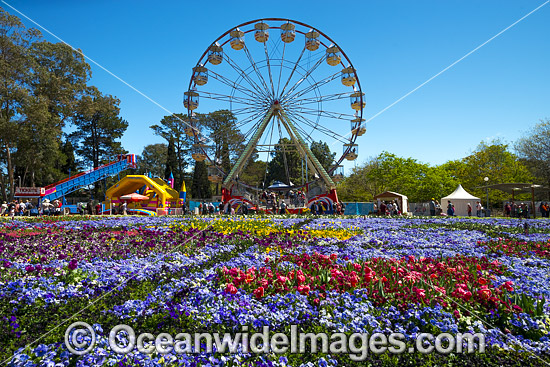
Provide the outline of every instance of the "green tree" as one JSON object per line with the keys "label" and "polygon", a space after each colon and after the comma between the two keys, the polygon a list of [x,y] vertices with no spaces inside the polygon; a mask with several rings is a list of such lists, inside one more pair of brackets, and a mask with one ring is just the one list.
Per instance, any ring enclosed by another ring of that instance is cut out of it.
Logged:
{"label": "green tree", "polygon": [[335,165],[335,159],[336,153],[331,152],[329,145],[325,142],[320,141],[318,142],[312,142],[310,146],[310,150],[317,159],[323,168],[327,171]]}
{"label": "green tree", "polygon": [[164,173],[167,159],[167,145],[163,143],[159,143],[155,144],[150,144],[145,146],[141,154],[137,159],[138,165],[137,172],[140,174],[144,174],[150,171],[154,176],[163,177]]}
{"label": "green tree", "polygon": [[165,163],[164,176],[167,180],[170,176],[170,174],[174,174],[175,171],[177,175],[173,175],[176,183],[176,186],[181,183],[182,177],[180,177],[180,173],[178,170],[178,165],[177,156],[174,143],[174,139],[170,137],[169,143],[165,152]]}
{"label": "green tree", "polygon": [[542,121],[518,140],[515,145],[515,149],[519,157],[527,166],[539,181],[550,187],[550,119],[546,119]]}
{"label": "green tree", "polygon": [[28,49],[32,42],[41,37],[40,32],[34,29],[27,29],[19,19],[0,8],[0,144],[7,174],[7,183],[2,177],[3,186],[8,186],[10,191],[10,198],[13,198],[14,178],[14,171],[12,155],[16,147],[18,125],[22,117],[23,108],[30,94],[28,88],[32,70],[32,61],[28,54]]}
{"label": "green tree", "polygon": [[33,95],[45,98],[49,114],[49,126],[60,130],[73,119],[81,96],[86,93],[87,83],[91,75],[91,69],[80,50],[75,51],[68,45],[61,43],[42,42],[34,42],[28,51],[32,60],[33,72],[31,82],[31,89]]}
{"label": "green tree", "polygon": [[210,138],[209,144],[211,144],[212,158],[216,162],[221,165],[224,172],[229,173],[232,167],[232,165],[244,150],[244,136],[237,127],[237,119],[230,110],[219,110],[206,114],[198,114],[197,118],[199,123],[203,128],[202,132]]}
{"label": "green tree", "polygon": [[60,171],[64,174],[69,175],[69,174],[74,175],[79,169],[76,158],[74,146],[72,144],[69,139],[66,139],[61,149],[61,153],[63,154],[64,162],[60,167]]}
{"label": "green tree", "polygon": [[185,176],[185,170],[189,162],[191,149],[194,140],[185,134],[185,129],[189,120],[188,116],[180,113],[163,117],[159,124],[150,126],[155,135],[161,136],[168,144],[172,138],[177,160],[177,165],[173,172],[174,178],[179,185]]}
{"label": "green tree", "polygon": [[[469,191],[474,195],[484,198],[486,194],[484,177],[489,177],[488,184],[513,183],[528,183],[532,182],[533,178],[526,165],[514,154],[509,151],[508,145],[498,140],[487,143],[482,141],[473,153],[463,159],[459,162],[454,161],[441,165],[444,170],[455,176],[458,181]],[[489,199],[492,206],[496,205],[500,206],[501,202],[510,199],[509,194],[503,192],[498,190],[489,190]]]}
{"label": "green tree", "polygon": [[421,163],[412,158],[402,158],[387,152],[383,152],[378,156],[370,159],[362,165],[352,170],[352,174],[346,177],[338,187],[339,196],[344,200],[357,201],[371,201],[375,195],[387,191],[393,191],[406,195],[410,202],[429,201],[432,197],[440,198],[456,188],[456,180],[451,177],[448,172],[438,167],[432,167],[427,164]]}
{"label": "green tree", "polygon": [[28,76],[27,88],[28,94],[20,110],[21,114],[17,126],[14,126],[16,151],[13,156],[16,175],[21,177],[23,186],[46,185],[66,176],[59,170],[66,158],[62,151],[63,141],[63,129],[75,114],[76,105],[86,86],[90,73],[90,68],[79,51],[73,51],[69,46],[60,43],[56,44],[44,41],[30,43],[27,48],[27,57],[31,66],[31,71]]}
{"label": "green tree", "polygon": [[116,140],[121,138],[128,126],[128,122],[120,117],[119,100],[113,96],[101,94],[95,87],[89,87],[86,95],[82,98],[77,107],[77,113],[75,119],[76,131],[70,134],[70,138],[77,148],[76,151],[82,159],[83,166],[91,166],[95,168],[115,158],[117,154],[125,153],[120,142]]}
{"label": "green tree", "polygon": [[301,157],[294,144],[289,138],[282,137],[275,146],[271,154],[271,159],[267,165],[267,169],[266,186],[270,185],[275,181],[280,181],[290,185],[290,181],[294,184],[301,182]]}
{"label": "green tree", "polygon": [[266,176],[267,162],[260,160],[252,160],[251,158],[251,162],[249,162],[243,170],[239,178],[239,180],[253,186],[262,187]]}
{"label": "green tree", "polygon": [[208,178],[208,174],[206,165],[204,161],[196,161],[194,167],[191,187],[190,194],[193,199],[206,199],[212,197],[210,180],[209,182]]}

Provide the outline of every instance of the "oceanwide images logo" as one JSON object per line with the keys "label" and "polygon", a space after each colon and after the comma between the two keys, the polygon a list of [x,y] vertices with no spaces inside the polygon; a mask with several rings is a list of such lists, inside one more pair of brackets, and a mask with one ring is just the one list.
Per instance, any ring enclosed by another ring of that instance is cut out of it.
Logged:
{"label": "oceanwide images logo", "polygon": [[[242,332],[233,334],[205,333],[179,333],[174,337],[167,333],[153,334],[143,333],[136,336],[135,332],[129,325],[117,325],[110,330],[107,343],[114,353],[125,354],[136,351],[147,354],[156,352],[161,354],[170,353],[182,354],[203,353],[274,353],[278,354],[291,353],[300,353],[349,354],[353,361],[364,361],[369,353],[379,354],[386,353],[396,354],[417,352],[427,354],[435,352],[439,354],[485,352],[485,335],[480,333],[472,334],[457,334],[443,333],[436,336],[426,333],[418,334],[414,343],[408,342],[403,333],[392,333],[388,335],[381,333],[354,333],[350,334],[340,333],[306,333],[298,332],[298,325],[291,325],[290,335],[283,333],[271,333],[268,326],[262,327],[262,332],[250,333],[247,326],[242,326]],[[77,355],[83,355],[92,351],[99,340],[93,327],[83,322],[75,322],[69,326],[65,333],[65,344],[70,352]]]}

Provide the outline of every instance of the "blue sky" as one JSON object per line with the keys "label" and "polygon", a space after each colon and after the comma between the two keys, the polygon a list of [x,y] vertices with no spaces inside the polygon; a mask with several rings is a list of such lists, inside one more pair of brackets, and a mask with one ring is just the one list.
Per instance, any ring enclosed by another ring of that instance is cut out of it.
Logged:
{"label": "blue sky", "polygon": [[[246,21],[267,17],[280,17],[298,20],[318,28],[337,42],[353,62],[366,96],[365,119],[371,117],[544,2],[540,0],[505,1],[501,0],[469,1],[359,1],[348,3],[330,1],[260,2],[254,1],[162,2],[155,4],[149,1],[32,1],[10,0],[8,3],[34,20],[172,112],[183,112],[182,95],[188,86],[192,68],[206,48],[222,33]],[[483,140],[498,138],[511,143],[542,119],[550,116],[550,73],[548,67],[550,56],[550,8],[548,4],[455,66],[368,123],[366,134],[358,139],[360,155],[357,164],[384,151],[432,164],[439,164],[466,156]],[[159,122],[166,112],[92,63],[92,81],[102,92],[114,95],[121,99],[121,114],[130,124],[122,142],[127,151],[140,154],[144,145],[163,141],[152,134],[149,126]],[[2,2],[2,8],[17,16],[15,11]],[[341,147],[333,144],[334,151],[341,153]],[[47,40],[56,41],[52,36],[45,34]],[[27,26],[33,26],[30,21],[22,19]],[[347,171],[354,163],[346,163]]]}

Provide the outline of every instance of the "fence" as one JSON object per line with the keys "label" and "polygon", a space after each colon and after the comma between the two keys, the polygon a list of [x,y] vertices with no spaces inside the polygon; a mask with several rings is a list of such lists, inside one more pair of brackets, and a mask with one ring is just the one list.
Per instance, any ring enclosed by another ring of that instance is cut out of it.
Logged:
{"label": "fence", "polygon": [[366,215],[373,214],[374,207],[374,203],[368,202],[345,202],[345,210],[344,214],[347,215]]}

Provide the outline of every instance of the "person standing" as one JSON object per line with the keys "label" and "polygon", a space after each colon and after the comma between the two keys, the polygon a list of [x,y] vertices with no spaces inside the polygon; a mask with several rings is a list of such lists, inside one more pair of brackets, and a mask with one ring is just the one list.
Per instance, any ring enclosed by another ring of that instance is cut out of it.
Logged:
{"label": "person standing", "polygon": [[447,215],[449,216],[453,216],[454,214],[453,205],[450,200],[448,200],[447,211]]}
{"label": "person standing", "polygon": [[121,208],[122,210],[122,214],[126,216],[127,214],[127,203],[124,201],[122,204]]}
{"label": "person standing", "polygon": [[477,201],[476,204],[476,215],[477,217],[481,217],[482,207],[481,203],[479,202],[481,201]]}
{"label": "person standing", "polygon": [[506,204],[504,208],[505,213],[505,217],[510,217],[511,213],[511,207],[509,203],[510,202],[506,202]]}
{"label": "person standing", "polygon": [[432,198],[429,204],[430,216],[435,216],[436,212],[436,207],[435,200],[436,199]]}
{"label": "person standing", "polygon": [[283,200],[281,200],[280,209],[280,213],[281,215],[286,214],[286,202]]}
{"label": "person standing", "polygon": [[317,215],[318,210],[318,206],[317,202],[314,202],[311,207],[311,212],[313,215]]}
{"label": "person standing", "polygon": [[380,205],[380,214],[381,216],[385,216],[386,215],[386,211],[387,207],[385,202],[383,200]]}
{"label": "person standing", "polygon": [[468,217],[471,217],[472,213],[472,207],[470,203],[467,204],[467,209]]}

